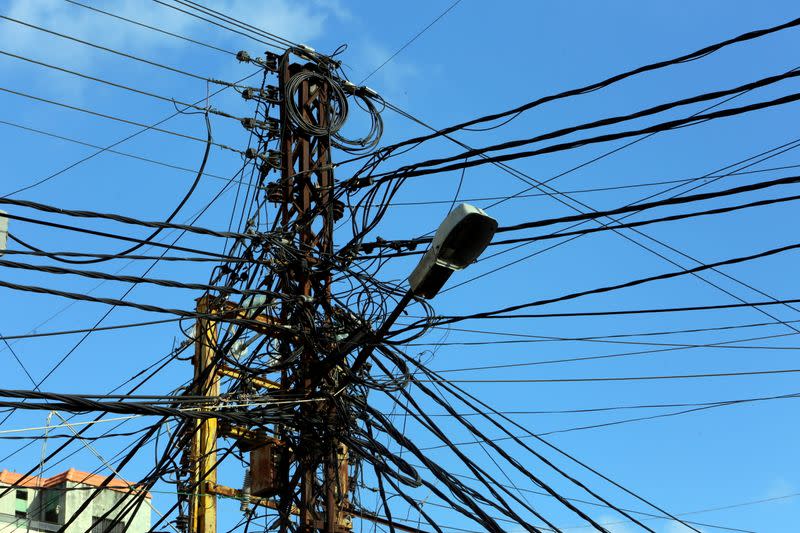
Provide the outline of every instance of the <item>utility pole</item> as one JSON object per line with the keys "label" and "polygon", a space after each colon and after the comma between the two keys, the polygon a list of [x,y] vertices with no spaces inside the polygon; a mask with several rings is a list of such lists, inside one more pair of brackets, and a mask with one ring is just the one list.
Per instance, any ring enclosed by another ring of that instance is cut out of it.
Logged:
{"label": "utility pole", "polygon": [[[188,533],[216,533],[216,495],[232,496],[279,511],[278,530],[283,531],[346,533],[352,530],[348,454],[346,446],[337,440],[338,418],[334,403],[320,398],[333,392],[337,382],[338,366],[320,377],[322,356],[319,344],[332,337],[331,268],[334,223],[343,214],[343,205],[335,199],[331,153],[331,82],[324,66],[313,61],[303,64],[291,63],[291,51],[279,57],[268,54],[265,60],[254,61],[278,76],[280,154],[252,154],[253,158],[262,162],[262,179],[279,167],[279,180],[262,184],[268,200],[278,206],[274,232],[284,235],[284,245],[291,249],[292,261],[272,273],[277,277],[276,290],[287,298],[278,302],[277,323],[296,333],[274,336],[280,358],[293,363],[283,366],[275,381],[246,376],[244,370],[229,369],[219,364],[217,322],[205,317],[216,314],[241,316],[238,310],[229,311],[230,303],[219,304],[207,296],[198,301],[198,319],[195,327],[194,384],[191,394],[214,397],[220,395],[219,375],[247,379],[261,388],[276,389],[287,396],[314,399],[298,405],[295,416],[299,423],[289,427],[276,424],[270,437],[248,435],[249,428],[219,428],[215,419],[195,423],[185,461],[189,474]],[[249,485],[240,490],[216,485],[217,437],[234,437],[250,454]],[[276,318],[247,315],[248,320],[274,325]],[[315,59],[307,50],[294,49],[294,55]],[[268,327],[260,332],[268,336],[275,333]],[[267,91],[274,99],[275,91]]]}
{"label": "utility pole", "polygon": [[[330,135],[313,135],[292,120],[288,112],[289,98],[300,114],[301,122],[325,130],[329,114],[328,85],[312,66],[291,64],[284,55],[281,62],[279,77],[282,98],[281,115],[282,132],[281,145],[280,213],[282,227],[294,236],[298,260],[292,267],[285,270],[281,285],[281,292],[298,296],[299,307],[290,312],[285,312],[283,318],[304,331],[314,331],[324,328],[326,324],[315,323],[297,324],[304,317],[313,317],[312,321],[326,316],[330,309],[330,271],[324,258],[332,256],[334,219],[333,184],[330,156]],[[299,445],[293,456],[293,476],[285,477],[281,505],[287,514],[295,478],[299,481],[299,530],[304,532],[319,531],[334,533],[349,531],[350,525],[345,510],[347,503],[348,472],[346,453],[331,436],[321,436],[317,430],[300,431],[298,438]],[[284,339],[281,352],[287,354],[301,352],[299,364],[283,378],[282,384],[285,391],[313,397],[312,385],[319,361],[319,355],[307,339],[302,337],[296,340]],[[328,405],[308,402],[299,409],[303,420],[323,420],[329,417]],[[289,87],[293,77],[301,82],[292,84],[296,92]]]}

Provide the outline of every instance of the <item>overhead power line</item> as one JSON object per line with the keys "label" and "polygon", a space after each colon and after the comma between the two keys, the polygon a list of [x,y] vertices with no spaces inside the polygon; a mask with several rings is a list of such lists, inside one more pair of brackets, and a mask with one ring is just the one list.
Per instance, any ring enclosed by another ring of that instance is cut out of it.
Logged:
{"label": "overhead power line", "polygon": [[[571,300],[590,295],[605,293],[636,286],[652,282],[675,278],[690,274],[728,265],[751,261],[790,251],[800,249],[800,244],[793,244],[771,249],[755,254],[728,259],[687,269],[633,280],[626,282],[568,294],[559,297],[543,299],[521,304],[506,307],[501,309],[467,315],[460,317],[446,318],[435,320],[438,325],[453,323],[464,320],[480,318],[486,318],[503,315],[519,310]],[[762,305],[753,303],[748,305],[754,307]],[[783,300],[782,304],[790,301]]]}
{"label": "overhead power line", "polygon": [[523,146],[570,135],[579,132],[599,128],[606,127],[655,115],[680,107],[689,106],[698,103],[711,101],[730,96],[748,92],[800,76],[800,69],[792,69],[781,74],[764,78],[732,88],[704,93],[690,97],[650,107],[633,113],[600,119],[590,122],[563,128],[529,138],[510,141],[477,149],[468,150],[462,153],[410,165],[402,169],[416,169],[435,166],[478,156],[492,152],[517,148]]}
{"label": "overhead power line", "polygon": [[582,87],[546,96],[506,111],[471,120],[446,128],[437,131],[428,135],[406,140],[384,148],[384,150],[392,151],[403,146],[413,145],[480,123],[489,122],[526,111],[548,102],[588,93],[604,88],[623,80],[647,72],[655,71],[663,68],[696,60],[705,57],[731,45],[753,40],[774,33],[800,26],[800,17],[769,28],[748,32],[727,40],[716,43],[687,54],[670,59],[649,64],[613,76],[602,81],[593,83]]}
{"label": "overhead power line", "polygon": [[87,46],[104,51],[132,60],[198,80],[209,83],[226,86],[234,86],[235,84],[203,76],[130,54],[62,33],[55,31],[11,17],[0,15],[0,19],[18,24],[65,39]]}
{"label": "overhead power line", "polygon": [[[645,314],[654,314],[684,312],[705,311],[763,307],[768,306],[794,304],[800,303],[800,298],[783,299],[748,302],[743,303],[694,306],[650,308],[594,311],[574,312],[564,312],[524,314],[479,316],[474,318],[487,319],[515,319],[548,318],[586,317],[615,316]],[[473,317],[463,316],[444,315],[437,318],[435,324],[439,324],[438,320],[453,321],[446,323],[451,323],[473,319]],[[408,326],[412,329],[417,326]]]}
{"label": "overhead power line", "polygon": [[[483,202],[499,200],[523,200],[551,196],[562,196],[635,189],[653,187],[661,185],[682,185],[720,177],[725,178],[737,176],[744,176],[800,168],[800,165],[784,165],[782,166],[736,172],[699,177],[655,180],[642,182],[567,190],[563,190],[559,192],[542,192],[519,194],[505,196],[458,197],[459,202]],[[452,198],[444,200],[399,201],[391,203],[392,207],[406,207],[434,205],[452,205]],[[0,124],[5,123],[0,120]]]}
{"label": "overhead power line", "polygon": [[67,209],[28,200],[9,198],[0,198],[0,205],[9,205],[27,208],[43,212],[78,218],[88,218],[108,220],[125,224],[160,229],[176,229],[199,235],[238,239],[261,239],[261,236],[251,233],[246,233],[214,230],[189,224],[155,221],[147,221],[123,215],[111,213],[103,213],[92,211]]}
{"label": "overhead power line", "polygon": [[503,162],[564,151],[595,144],[670,130],[682,127],[700,124],[708,121],[735,116],[742,114],[792,103],[800,100],[800,93],[793,93],[785,96],[744,106],[706,113],[669,121],[643,128],[595,136],[574,141],[556,144],[539,149],[516,152],[432,168],[417,168],[413,165],[386,172],[374,174],[375,183],[379,184],[392,179],[403,179],[435,174],[468,168],[496,162]]}
{"label": "overhead power line", "polygon": [[231,287],[198,283],[190,283],[173,280],[110,274],[102,272],[81,270],[52,266],[47,266],[16,262],[0,258],[0,268],[5,268],[63,275],[74,275],[92,279],[140,284],[150,284],[170,288],[176,288],[200,291],[216,291],[222,294],[267,295],[276,296],[268,291],[260,290],[245,290]]}
{"label": "overhead power line", "polygon": [[427,25],[406,42],[391,55],[386,59],[359,82],[359,86],[363,84],[370,78],[379,71],[396,57],[441,19],[445,16],[459,4],[462,0],[456,0],[450,5]]}
{"label": "overhead power line", "polygon": [[[23,125],[18,123],[5,120],[0,120],[0,124],[52,138],[95,149],[105,149],[102,146],[59,134]],[[190,173],[196,175],[196,169],[190,168],[143,156],[126,152],[106,148],[105,152],[172,169]],[[227,181],[232,181],[231,178],[205,171],[203,175],[219,180]],[[252,185],[243,182],[239,180],[233,180],[233,182],[246,187],[252,187]]]}
{"label": "overhead power line", "polygon": [[[258,29],[248,24],[239,22],[231,17],[220,15],[215,11],[209,8],[199,9],[195,6],[189,5],[183,2],[178,2],[178,4],[203,14],[204,16],[160,0],[152,0],[155,2],[166,7],[206,22],[225,30],[240,35],[269,46],[278,50],[283,51],[290,47],[298,45],[283,38]],[[210,15],[213,18],[205,18]],[[219,22],[211,19],[216,18]]]}
{"label": "overhead power line", "polygon": [[[41,97],[36,96],[23,92],[2,87],[0,87],[0,91],[26,98],[36,101],[84,113],[94,116],[126,124],[144,128],[166,134],[185,139],[203,143],[208,142],[204,139],[183,133],[173,131],[131,120],[95,111],[85,108]],[[234,152],[241,155],[243,152],[226,145],[212,141],[211,144],[215,147]]]}
{"label": "overhead power line", "polygon": [[[27,185],[20,187],[15,190],[5,194],[1,197],[9,197],[34,188],[50,181],[68,171],[132,139],[182,114],[182,109],[177,111],[123,138],[108,145],[102,147],[88,155],[62,168]],[[196,105],[213,97],[230,88],[226,86],[220,88],[193,103]],[[237,84],[246,80],[258,73],[258,70],[236,81]]]}
{"label": "overhead power line", "polygon": [[597,377],[577,378],[564,378],[530,379],[523,378],[513,379],[437,379],[432,380],[415,378],[415,381],[426,382],[471,383],[571,383],[598,382],[642,381],[661,380],[694,379],[767,375],[775,375],[799,373],[800,369],[778,369],[774,370],[717,373],[674,375],[630,376]]}
{"label": "overhead power line", "polygon": [[190,109],[194,109],[239,121],[242,119],[224,112],[207,106],[205,107],[181,101],[177,99],[134,88],[130,86],[110,81],[73,70],[23,56],[6,51],[0,50],[0,54],[26,62],[72,75],[85,79],[152,98],[175,105],[176,104]]}
{"label": "overhead power line", "polygon": [[[742,194],[782,186],[800,183],[800,175],[780,178],[739,186],[718,191],[682,196],[676,196],[644,203],[627,204],[621,207],[605,210],[531,221],[497,228],[496,233],[503,233],[549,226],[559,224],[583,221],[629,213],[640,213],[648,210],[667,206],[678,205]],[[407,246],[413,244],[431,243],[432,236],[409,240],[383,241],[366,244],[366,247],[386,247]],[[540,240],[546,238],[565,237],[569,235],[616,229],[618,226],[609,225],[576,232],[559,232],[550,236],[539,236],[530,238]],[[701,214],[715,214],[743,206],[714,209],[700,213],[693,213],[677,215],[656,220],[675,220]],[[795,196],[758,201],[745,205],[749,207],[756,205],[768,205],[775,202],[794,200]],[[497,241],[493,244],[507,244],[521,241]],[[643,221],[632,223],[641,226]],[[619,227],[627,227],[621,223]]]}
{"label": "overhead power line", "polygon": [[236,57],[236,53],[205,42],[194,39],[137,21],[106,11],[72,0],[64,0],[71,4],[132,24],[166,35],[173,37],[217,51]]}

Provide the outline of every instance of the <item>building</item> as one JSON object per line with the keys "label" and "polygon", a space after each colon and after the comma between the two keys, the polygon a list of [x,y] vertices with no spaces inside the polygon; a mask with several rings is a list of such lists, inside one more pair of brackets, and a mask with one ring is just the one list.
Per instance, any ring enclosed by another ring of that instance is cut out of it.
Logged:
{"label": "building", "polygon": [[[7,494],[0,498],[0,533],[32,532],[55,532],[67,521],[86,500],[96,487],[100,486],[105,477],[71,469],[57,475],[47,478],[32,476],[23,480]],[[106,520],[94,528],[90,526],[131,491],[131,484],[115,477],[67,529],[65,533],[122,533],[131,514],[124,516],[120,522]],[[126,531],[130,533],[141,533],[149,531],[151,521],[149,500],[151,495],[147,494],[145,504],[139,507],[130,526]],[[0,492],[21,479],[23,474],[3,470],[0,474]],[[117,518],[113,513],[110,517]]]}

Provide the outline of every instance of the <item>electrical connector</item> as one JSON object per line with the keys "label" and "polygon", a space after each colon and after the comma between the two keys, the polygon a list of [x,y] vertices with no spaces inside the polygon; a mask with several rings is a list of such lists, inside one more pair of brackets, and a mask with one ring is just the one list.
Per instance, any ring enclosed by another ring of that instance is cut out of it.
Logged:
{"label": "electrical connector", "polygon": [[267,51],[265,55],[265,59],[264,66],[269,70],[276,72],[278,71],[278,65],[279,57],[277,54]]}
{"label": "electrical connector", "polygon": [[298,56],[309,60],[316,61],[317,59],[317,54],[314,48],[308,46],[303,44],[301,44],[291,50]]}
{"label": "electrical connector", "polygon": [[242,90],[241,93],[242,98],[246,100],[260,99],[274,103],[279,102],[279,92],[277,87],[269,85],[266,85],[263,90],[258,88],[248,87]]}
{"label": "electrical connector", "polygon": [[260,121],[254,118],[247,117],[240,120],[243,127],[248,130],[252,130],[258,128],[266,131],[269,137],[276,138],[280,132],[280,124],[275,118],[269,118],[265,121]]}
{"label": "electrical connector", "polygon": [[373,98],[379,98],[379,94],[375,91],[369,87],[365,86],[364,86],[360,88],[360,89],[365,95]]}
{"label": "electrical connector", "polygon": [[356,94],[359,88],[353,83],[349,81],[345,80],[340,84],[340,85],[345,92],[349,94]]}

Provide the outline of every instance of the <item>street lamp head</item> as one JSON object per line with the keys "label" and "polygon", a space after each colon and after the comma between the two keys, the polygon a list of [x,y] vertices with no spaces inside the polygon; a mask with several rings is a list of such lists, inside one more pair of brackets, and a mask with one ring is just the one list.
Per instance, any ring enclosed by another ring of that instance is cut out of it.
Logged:
{"label": "street lamp head", "polygon": [[429,248],[417,266],[408,278],[412,292],[419,297],[430,299],[436,295],[454,271],[463,269],[476,260],[489,244],[497,228],[497,221],[478,208],[469,204],[462,204],[449,213],[437,230]]}

